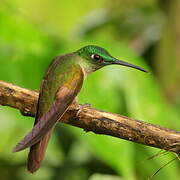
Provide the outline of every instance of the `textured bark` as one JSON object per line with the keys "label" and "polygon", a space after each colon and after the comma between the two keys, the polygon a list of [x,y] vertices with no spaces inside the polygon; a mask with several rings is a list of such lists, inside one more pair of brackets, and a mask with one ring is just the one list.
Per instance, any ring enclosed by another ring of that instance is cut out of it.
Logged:
{"label": "textured bark", "polygon": [[[102,111],[89,107],[77,104],[72,104],[69,108],[63,117],[61,122],[82,128],[86,131],[92,131],[97,134],[102,134],[109,135],[142,144],[166,150],[180,154],[180,132],[179,132],[148,123],[142,121],[136,120],[123,116],[107,112]],[[38,92],[26,89],[4,82],[0,81],[0,104],[3,105],[8,106],[19,109],[22,114],[28,116],[35,116],[36,107],[38,98]]]}

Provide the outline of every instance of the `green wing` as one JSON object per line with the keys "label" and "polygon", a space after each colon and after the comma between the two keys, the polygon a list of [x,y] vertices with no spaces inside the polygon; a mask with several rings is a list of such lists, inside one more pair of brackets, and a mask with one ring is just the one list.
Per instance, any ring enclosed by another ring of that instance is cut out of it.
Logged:
{"label": "green wing", "polygon": [[66,111],[68,107],[73,101],[79,92],[82,86],[84,75],[82,69],[79,65],[73,65],[71,72],[72,74],[67,78],[66,76],[66,80],[63,84],[57,91],[55,96],[55,100],[48,110],[38,121],[35,125],[31,132],[28,133],[24,138],[24,139],[17,144],[13,151],[15,152],[20,151],[33,145],[38,142],[53,128],[56,123],[62,116]]}

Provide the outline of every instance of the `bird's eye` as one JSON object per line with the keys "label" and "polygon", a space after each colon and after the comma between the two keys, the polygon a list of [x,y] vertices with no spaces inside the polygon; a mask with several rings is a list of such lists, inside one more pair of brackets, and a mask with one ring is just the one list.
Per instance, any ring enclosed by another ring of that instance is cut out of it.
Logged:
{"label": "bird's eye", "polygon": [[91,57],[93,59],[99,61],[103,61],[102,57],[96,54],[92,54]]}

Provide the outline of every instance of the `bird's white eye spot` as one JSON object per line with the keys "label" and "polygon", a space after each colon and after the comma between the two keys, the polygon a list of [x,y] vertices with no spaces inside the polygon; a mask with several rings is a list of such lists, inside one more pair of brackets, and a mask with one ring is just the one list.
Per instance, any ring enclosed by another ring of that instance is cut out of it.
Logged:
{"label": "bird's white eye spot", "polygon": [[101,56],[100,56],[96,54],[92,54],[91,57],[92,59],[97,60],[97,61],[102,59]]}

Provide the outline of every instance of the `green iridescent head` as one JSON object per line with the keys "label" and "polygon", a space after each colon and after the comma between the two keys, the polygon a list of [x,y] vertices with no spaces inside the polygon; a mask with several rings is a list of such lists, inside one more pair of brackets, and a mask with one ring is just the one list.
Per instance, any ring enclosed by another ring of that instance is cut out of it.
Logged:
{"label": "green iridescent head", "polygon": [[137,69],[142,71],[147,72],[147,71],[142,68],[139,67],[132,64],[127,63],[121,60],[119,60],[113,57],[109,54],[109,52],[102,48],[94,45],[89,45],[82,48],[75,52],[76,53],[81,57],[86,60],[87,60],[90,65],[91,65],[94,70],[96,70],[107,65],[117,64],[118,65],[126,66]]}

